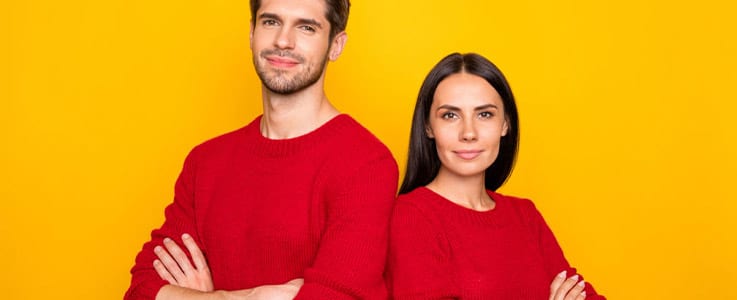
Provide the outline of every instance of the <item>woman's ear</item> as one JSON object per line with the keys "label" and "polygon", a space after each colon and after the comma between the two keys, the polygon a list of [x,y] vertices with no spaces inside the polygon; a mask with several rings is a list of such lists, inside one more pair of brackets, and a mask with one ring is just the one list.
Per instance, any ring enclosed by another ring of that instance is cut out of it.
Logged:
{"label": "woman's ear", "polygon": [[508,124],[509,124],[508,120],[506,117],[505,120],[503,124],[502,132],[501,136],[503,137],[507,135],[509,128]]}
{"label": "woman's ear", "polygon": [[429,126],[425,126],[425,131],[427,136],[431,139],[435,138],[434,137],[434,135],[431,127]]}

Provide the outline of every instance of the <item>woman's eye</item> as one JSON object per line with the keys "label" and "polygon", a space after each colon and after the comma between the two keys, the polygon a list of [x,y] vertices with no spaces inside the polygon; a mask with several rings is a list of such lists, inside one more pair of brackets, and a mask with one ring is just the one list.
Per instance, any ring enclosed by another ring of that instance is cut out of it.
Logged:
{"label": "woman's eye", "polygon": [[479,117],[484,118],[489,118],[493,117],[493,114],[490,112],[481,112],[479,115]]}
{"label": "woman's eye", "polygon": [[451,112],[446,112],[447,113],[443,113],[441,116],[442,119],[453,119],[457,118],[457,115],[455,113]]}

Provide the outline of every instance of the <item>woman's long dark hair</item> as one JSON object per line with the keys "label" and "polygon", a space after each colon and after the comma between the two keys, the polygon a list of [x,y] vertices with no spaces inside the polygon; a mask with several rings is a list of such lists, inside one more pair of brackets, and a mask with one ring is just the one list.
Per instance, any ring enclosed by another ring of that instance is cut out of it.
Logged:
{"label": "woman's long dark hair", "polygon": [[427,136],[428,118],[436,89],[440,82],[452,74],[465,73],[476,75],[483,78],[495,89],[502,99],[508,128],[507,134],[501,138],[498,157],[485,172],[485,188],[494,191],[502,185],[510,175],[514,165],[518,149],[519,133],[519,125],[517,109],[510,86],[501,71],[491,62],[482,56],[474,53],[461,54],[454,53],[447,56],[434,66],[425,79],[419,92],[413,116],[407,165],[404,180],[398,194],[405,194],[418,187],[428,185],[437,175],[441,166],[434,140]]}

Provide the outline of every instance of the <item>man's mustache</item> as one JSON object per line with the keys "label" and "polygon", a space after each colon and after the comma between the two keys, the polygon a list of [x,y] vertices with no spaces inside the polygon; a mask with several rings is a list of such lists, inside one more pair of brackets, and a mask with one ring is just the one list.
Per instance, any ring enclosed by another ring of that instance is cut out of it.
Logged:
{"label": "man's mustache", "polygon": [[267,49],[262,51],[261,50],[260,57],[266,59],[266,56],[275,55],[281,57],[285,57],[293,59],[300,63],[303,63],[305,59],[300,55],[291,52],[287,50],[271,49]]}

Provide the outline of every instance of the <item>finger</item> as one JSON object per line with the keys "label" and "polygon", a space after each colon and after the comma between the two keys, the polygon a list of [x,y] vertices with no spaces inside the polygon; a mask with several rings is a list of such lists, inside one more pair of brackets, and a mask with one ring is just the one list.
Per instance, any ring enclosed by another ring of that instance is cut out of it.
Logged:
{"label": "finger", "polygon": [[184,274],[192,274],[194,270],[192,265],[189,260],[187,256],[184,252],[174,241],[169,238],[164,238],[164,244],[167,250],[175,260],[178,265],[181,269]]}
{"label": "finger", "polygon": [[153,266],[159,276],[170,284],[174,285],[178,284],[174,278],[165,267],[161,262],[161,261],[157,259],[155,260],[154,261]]}
{"label": "finger", "polygon": [[182,235],[183,243],[189,252],[191,256],[197,270],[209,270],[205,259],[203,254],[192,237],[186,233]]}
{"label": "finger", "polygon": [[169,273],[175,278],[178,283],[186,278],[185,277],[182,271],[179,266],[170,255],[164,248],[160,246],[155,246],[154,251],[157,256]]}
{"label": "finger", "polygon": [[285,284],[279,289],[281,295],[277,298],[280,299],[293,299],[299,291],[301,288],[304,281],[302,278],[298,278],[290,281]]}
{"label": "finger", "polygon": [[292,285],[297,287],[301,287],[304,283],[304,280],[301,278],[296,278],[284,284],[288,285]]}
{"label": "finger", "polygon": [[585,281],[581,280],[571,288],[566,297],[567,300],[574,300],[578,299],[581,294],[584,290],[585,286]]}
{"label": "finger", "polygon": [[564,300],[568,294],[571,289],[575,286],[578,281],[579,277],[578,275],[574,275],[565,280],[557,290],[554,299],[557,300]]}
{"label": "finger", "polygon": [[549,299],[553,300],[556,293],[556,292],[565,280],[567,276],[567,271],[565,270],[556,275],[550,286],[550,295]]}
{"label": "finger", "polygon": [[584,289],[584,291],[580,293],[576,299],[577,300],[585,300],[586,296],[586,292]]}

